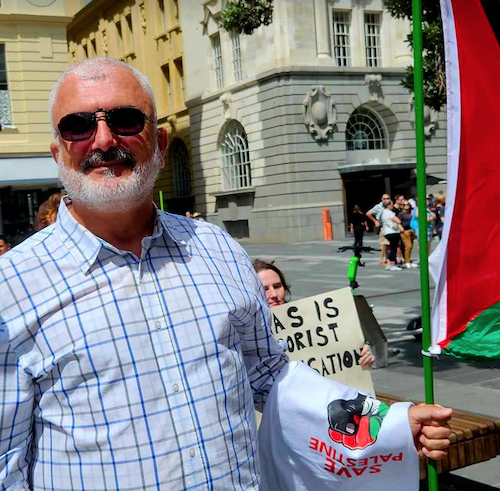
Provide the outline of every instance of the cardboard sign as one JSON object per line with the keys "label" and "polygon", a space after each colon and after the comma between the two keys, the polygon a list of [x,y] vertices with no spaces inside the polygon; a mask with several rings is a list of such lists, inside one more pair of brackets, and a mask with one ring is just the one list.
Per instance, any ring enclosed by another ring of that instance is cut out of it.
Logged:
{"label": "cardboard sign", "polygon": [[370,371],[363,369],[359,363],[360,355],[365,340],[362,331],[353,296],[349,287],[288,303],[272,309],[274,320],[272,330],[275,337],[285,341],[288,346],[288,356],[293,360],[300,360],[317,371],[323,376],[337,381],[367,393],[374,395],[374,391]]}

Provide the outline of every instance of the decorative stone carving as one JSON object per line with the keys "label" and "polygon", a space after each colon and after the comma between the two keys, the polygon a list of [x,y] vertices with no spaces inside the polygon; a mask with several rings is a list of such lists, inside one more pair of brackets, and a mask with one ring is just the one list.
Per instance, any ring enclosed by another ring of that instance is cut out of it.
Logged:
{"label": "decorative stone carving", "polygon": [[[439,126],[438,121],[439,113],[433,109],[425,105],[424,106],[424,133],[427,138],[431,138]],[[414,98],[412,94],[409,100],[408,105],[408,114],[410,122],[414,128],[415,125]]]}
{"label": "decorative stone carving", "polygon": [[336,129],[336,112],[335,103],[331,95],[325,91],[324,86],[312,87],[312,89],[306,96],[303,102],[303,112],[304,122],[310,134],[313,135],[316,141],[324,141],[328,140],[329,133],[333,133]]}
{"label": "decorative stone carving", "polygon": [[378,74],[366,74],[364,78],[365,85],[381,86],[382,79],[382,75]]}
{"label": "decorative stone carving", "polygon": [[226,120],[231,119],[231,111],[232,95],[230,92],[226,92],[220,96],[219,100],[222,104],[223,105],[224,117]]}
{"label": "decorative stone carving", "polygon": [[146,34],[147,29],[147,25],[145,13],[145,8],[144,3],[143,3],[139,5],[140,20],[140,24],[142,28],[144,34]]}
{"label": "decorative stone carving", "polygon": [[217,21],[220,15],[220,12],[226,7],[227,0],[207,0],[203,3],[204,15],[203,20],[200,22],[203,27],[203,34],[208,34],[208,27],[210,19],[212,18]]}
{"label": "decorative stone carving", "polygon": [[365,74],[364,82],[368,87],[369,92],[370,96],[369,97],[369,101],[376,102],[381,102],[384,98],[382,89],[381,85],[382,79],[382,74]]}

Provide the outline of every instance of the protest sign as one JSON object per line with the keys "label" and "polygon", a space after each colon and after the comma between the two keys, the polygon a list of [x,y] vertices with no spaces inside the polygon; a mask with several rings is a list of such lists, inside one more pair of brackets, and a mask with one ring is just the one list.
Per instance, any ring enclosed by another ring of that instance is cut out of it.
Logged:
{"label": "protest sign", "polygon": [[272,331],[276,339],[280,339],[286,342],[290,359],[302,361],[322,375],[370,394],[374,394],[370,371],[362,369],[359,361],[364,339],[353,296],[349,287],[281,305],[272,309],[274,321]]}

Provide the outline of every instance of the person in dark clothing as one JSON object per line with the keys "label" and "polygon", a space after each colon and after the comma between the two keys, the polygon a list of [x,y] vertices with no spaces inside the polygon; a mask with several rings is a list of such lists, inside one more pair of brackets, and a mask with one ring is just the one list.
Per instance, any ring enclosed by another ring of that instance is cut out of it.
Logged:
{"label": "person in dark clothing", "polygon": [[400,234],[401,240],[404,245],[404,259],[405,261],[404,266],[407,268],[413,268],[418,266],[416,264],[411,262],[411,255],[413,247],[413,243],[415,238],[415,233],[411,228],[410,224],[413,214],[410,202],[404,199],[402,210],[397,217],[400,219],[403,229]]}
{"label": "person in dark clothing", "polygon": [[350,224],[350,231],[354,236],[354,246],[363,246],[363,239],[364,231],[369,229],[368,228],[365,214],[362,213],[358,205],[354,205],[353,210],[351,217]]}
{"label": "person in dark clothing", "polygon": [[434,207],[430,210],[435,214],[435,220],[434,225],[436,234],[441,241],[444,222],[445,209],[446,197],[442,193],[436,198]]}

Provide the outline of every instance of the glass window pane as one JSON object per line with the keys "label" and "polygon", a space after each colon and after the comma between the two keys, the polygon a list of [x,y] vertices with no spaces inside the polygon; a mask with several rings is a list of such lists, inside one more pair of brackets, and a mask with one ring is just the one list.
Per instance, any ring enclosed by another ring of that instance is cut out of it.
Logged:
{"label": "glass window pane", "polygon": [[223,183],[224,190],[233,190],[251,187],[252,183],[250,156],[247,137],[243,129],[239,124],[235,123],[230,126],[226,131],[222,139],[221,148]]}

